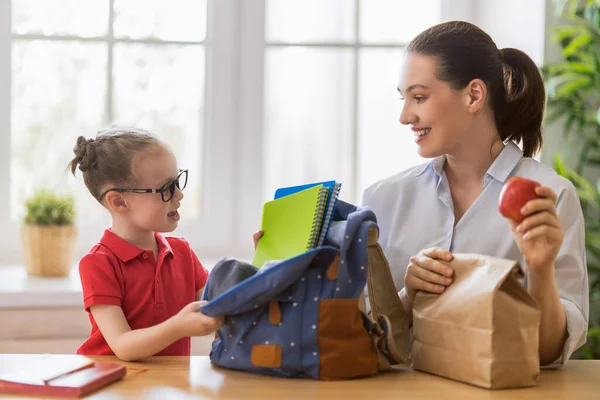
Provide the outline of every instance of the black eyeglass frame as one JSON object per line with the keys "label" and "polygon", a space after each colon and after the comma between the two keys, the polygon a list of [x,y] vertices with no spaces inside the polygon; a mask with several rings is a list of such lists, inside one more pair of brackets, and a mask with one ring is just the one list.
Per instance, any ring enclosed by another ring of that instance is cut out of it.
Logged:
{"label": "black eyeglass frame", "polygon": [[[98,201],[101,201],[107,193],[113,191],[121,193],[134,193],[143,194],[150,193],[155,194],[160,194],[162,202],[169,202],[172,198],[175,192],[176,188],[182,191],[185,189],[188,179],[188,169],[180,169],[177,177],[173,180],[167,182],[158,189],[149,189],[127,188],[111,188],[106,190],[98,197]],[[184,178],[182,186],[181,184],[181,178]],[[167,198],[165,193],[169,193]]]}

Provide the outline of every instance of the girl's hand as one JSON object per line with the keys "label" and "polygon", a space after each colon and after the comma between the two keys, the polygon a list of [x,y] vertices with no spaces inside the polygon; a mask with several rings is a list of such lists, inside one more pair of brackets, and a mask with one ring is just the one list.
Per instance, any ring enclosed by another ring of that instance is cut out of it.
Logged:
{"label": "girl's hand", "polygon": [[550,188],[541,186],[536,188],[536,194],[542,198],[529,201],[520,212],[526,217],[521,223],[509,219],[509,224],[514,235],[518,246],[525,260],[527,268],[540,271],[552,268],[563,242],[564,234],[556,208],[557,196]]}
{"label": "girl's hand", "polygon": [[180,310],[173,318],[181,337],[196,336],[203,336],[216,331],[224,324],[224,316],[210,317],[200,312],[199,310],[202,305],[208,303],[205,301],[196,301],[189,304]]}
{"label": "girl's hand", "polygon": [[256,250],[256,247],[257,249],[259,239],[263,236],[263,231],[261,230],[257,231],[253,234],[254,249]]}
{"label": "girl's hand", "polygon": [[453,260],[453,254],[450,252],[441,248],[431,248],[423,250],[416,256],[411,257],[406,272],[404,280],[405,288],[406,293],[411,301],[414,301],[416,295],[419,290],[432,293],[440,294],[453,282],[453,269],[439,261],[449,262]]}

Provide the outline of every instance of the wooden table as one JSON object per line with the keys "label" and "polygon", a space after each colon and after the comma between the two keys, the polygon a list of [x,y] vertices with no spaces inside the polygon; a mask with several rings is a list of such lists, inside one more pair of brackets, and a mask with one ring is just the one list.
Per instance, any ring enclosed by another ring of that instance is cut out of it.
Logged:
{"label": "wooden table", "polygon": [[[546,400],[563,399],[600,399],[600,361],[570,361],[563,369],[542,371],[538,387],[524,389],[492,391],[403,368],[373,377],[348,381],[326,382],[304,379],[288,379],[258,375],[228,370],[211,365],[208,358],[200,356],[186,357],[154,357],[143,362],[127,363],[118,361],[114,356],[92,357],[98,361],[118,362],[127,366],[129,371],[124,379],[88,396],[89,399],[120,399],[131,398],[168,400],[191,399],[343,399],[434,399],[441,398],[445,400],[460,399],[542,399]],[[0,355],[0,361],[9,357],[24,357],[28,355]]]}

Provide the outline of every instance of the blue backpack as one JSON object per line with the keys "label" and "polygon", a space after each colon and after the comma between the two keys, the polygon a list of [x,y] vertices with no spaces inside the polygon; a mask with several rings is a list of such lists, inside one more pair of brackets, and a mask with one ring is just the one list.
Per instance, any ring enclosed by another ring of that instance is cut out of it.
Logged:
{"label": "blue backpack", "polygon": [[[212,270],[206,285],[203,298],[207,302],[200,311],[209,316],[226,315],[225,324],[217,333],[210,354],[211,363],[227,368],[257,373],[293,377],[308,377],[325,380],[346,379],[372,375],[406,361],[408,352],[408,323],[394,285],[389,266],[377,241],[378,230],[374,213],[368,208],[359,208],[339,200],[334,218],[325,245],[289,259],[269,262],[259,269],[245,262],[229,258],[221,260]],[[370,311],[366,308],[364,292],[368,285]]]}

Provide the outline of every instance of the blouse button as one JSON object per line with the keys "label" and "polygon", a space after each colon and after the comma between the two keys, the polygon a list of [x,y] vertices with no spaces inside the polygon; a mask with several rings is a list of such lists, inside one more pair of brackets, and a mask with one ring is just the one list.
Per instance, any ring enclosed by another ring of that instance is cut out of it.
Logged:
{"label": "blouse button", "polygon": [[143,255],[143,259],[147,259],[148,258],[148,254],[144,253]]}

